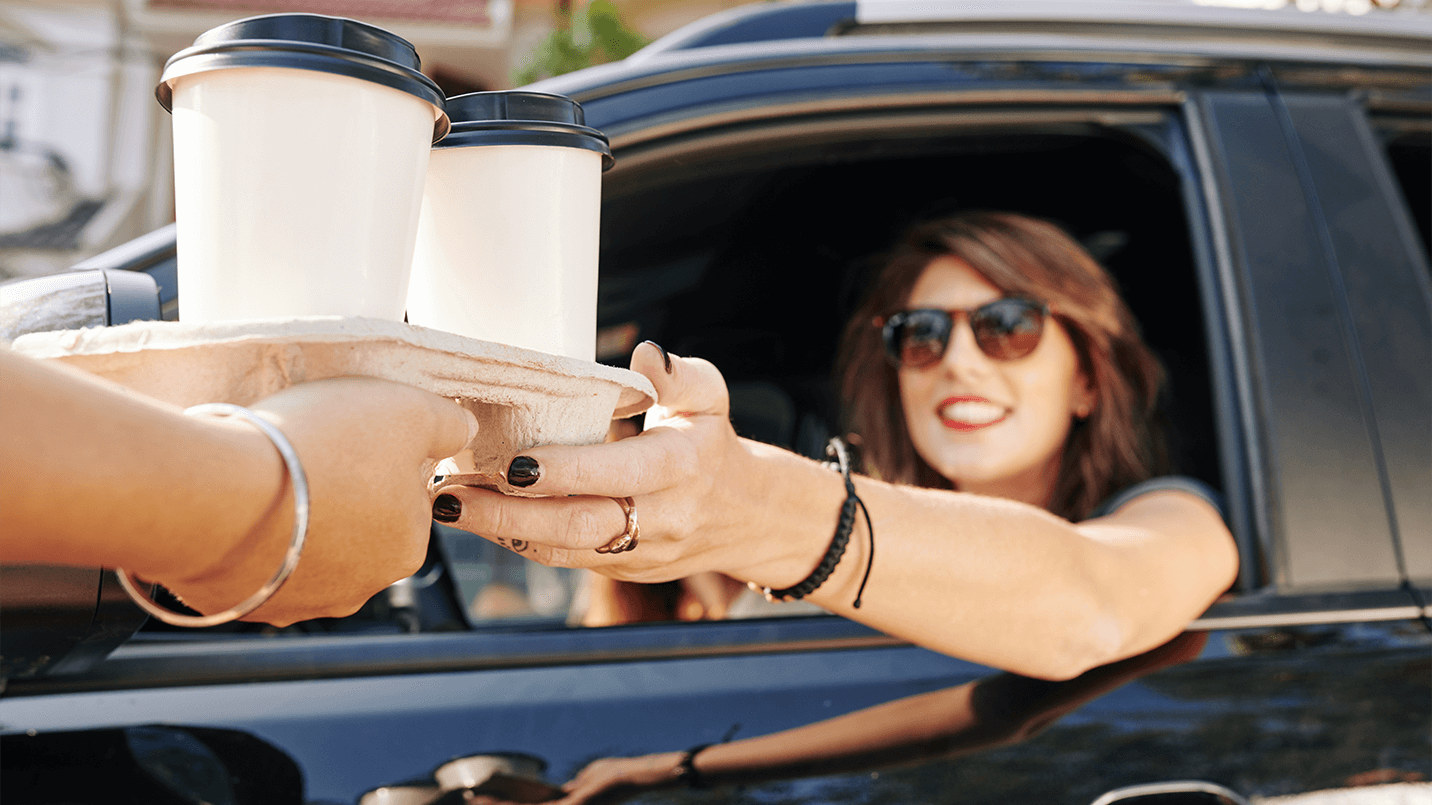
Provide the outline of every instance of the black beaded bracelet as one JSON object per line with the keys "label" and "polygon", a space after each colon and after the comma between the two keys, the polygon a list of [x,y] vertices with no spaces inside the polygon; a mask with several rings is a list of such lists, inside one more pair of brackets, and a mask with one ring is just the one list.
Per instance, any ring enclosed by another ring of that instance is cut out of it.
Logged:
{"label": "black beaded bracelet", "polygon": [[839,437],[831,439],[826,452],[835,458],[835,468],[841,473],[847,493],[833,538],[821,561],[808,577],[794,586],[779,590],[751,585],[753,589],[758,589],[768,601],[799,600],[817,589],[829,576],[844,554],[854,527],[856,506],[862,510],[866,521],[870,540],[870,547],[866,571],[853,605],[857,610],[861,605],[861,598],[873,564],[874,544],[873,525],[867,508],[856,492],[850,472],[848,451],[843,441]]}

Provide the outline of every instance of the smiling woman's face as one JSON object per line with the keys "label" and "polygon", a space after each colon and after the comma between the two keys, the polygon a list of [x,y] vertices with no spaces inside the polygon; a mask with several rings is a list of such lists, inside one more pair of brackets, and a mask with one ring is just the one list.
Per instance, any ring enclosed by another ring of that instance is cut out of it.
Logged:
{"label": "smiling woman's face", "polygon": [[[942,361],[924,369],[901,368],[898,375],[903,410],[914,449],[931,467],[961,490],[1005,497],[1045,507],[1053,491],[1064,444],[1075,415],[1086,415],[1094,400],[1068,335],[1053,317],[1047,318],[1040,343],[1027,357],[1000,362],[985,355],[976,344],[966,316],[960,315]],[[906,307],[968,310],[1000,298],[1005,294],[960,259],[944,255],[932,260],[912,289]]]}

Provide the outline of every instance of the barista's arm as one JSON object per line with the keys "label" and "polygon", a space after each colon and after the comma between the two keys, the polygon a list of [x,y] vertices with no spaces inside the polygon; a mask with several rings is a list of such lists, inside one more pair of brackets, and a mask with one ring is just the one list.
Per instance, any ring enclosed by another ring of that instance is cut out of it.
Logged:
{"label": "barista's arm", "polygon": [[[0,562],[123,567],[141,578],[162,583],[200,611],[219,611],[244,599],[270,578],[281,563],[292,529],[292,494],[279,453],[262,433],[241,419],[185,416],[176,408],[71,368],[36,361],[0,348],[0,524]],[[250,618],[282,624],[305,618],[348,614],[389,583],[417,570],[425,556],[430,514],[425,468],[462,448],[476,432],[475,419],[455,404],[415,388],[379,380],[348,378],[295,386],[249,407],[279,427],[298,451],[310,484],[312,512],[308,544],[298,567],[281,591]]]}

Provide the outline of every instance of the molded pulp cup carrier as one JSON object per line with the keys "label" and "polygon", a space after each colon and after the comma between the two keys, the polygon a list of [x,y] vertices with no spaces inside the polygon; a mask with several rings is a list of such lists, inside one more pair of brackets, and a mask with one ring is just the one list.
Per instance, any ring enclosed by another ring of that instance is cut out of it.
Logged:
{"label": "molded pulp cup carrier", "polygon": [[449,124],[440,90],[418,71],[419,59],[410,43],[379,28],[351,20],[310,14],[278,14],[240,20],[208,31],[166,63],[156,95],[173,114],[178,262],[181,317],[188,322],[323,315],[364,316],[401,320],[431,143],[445,135]]}
{"label": "molded pulp cup carrier", "polygon": [[428,171],[408,299],[408,322],[466,336],[589,361],[595,358],[596,305],[601,173],[613,163],[605,135],[585,126],[581,105],[565,97],[531,92],[507,91],[466,94],[446,100],[453,131],[434,147]]}

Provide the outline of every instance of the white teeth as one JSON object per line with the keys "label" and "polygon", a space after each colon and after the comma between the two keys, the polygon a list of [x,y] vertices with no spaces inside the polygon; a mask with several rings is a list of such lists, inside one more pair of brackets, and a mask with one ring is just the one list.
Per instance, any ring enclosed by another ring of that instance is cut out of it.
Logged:
{"label": "white teeth", "polygon": [[987,402],[969,401],[960,401],[944,406],[939,412],[941,417],[946,420],[976,425],[987,424],[1001,419],[1005,414],[1005,408]]}

